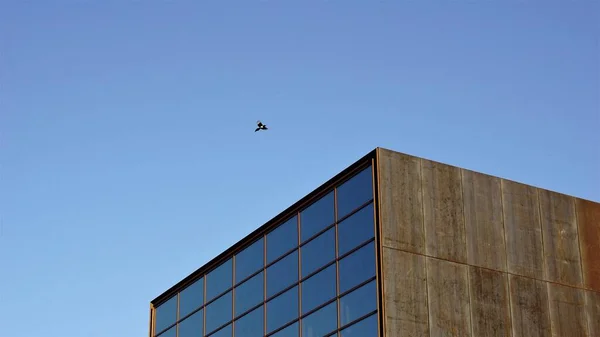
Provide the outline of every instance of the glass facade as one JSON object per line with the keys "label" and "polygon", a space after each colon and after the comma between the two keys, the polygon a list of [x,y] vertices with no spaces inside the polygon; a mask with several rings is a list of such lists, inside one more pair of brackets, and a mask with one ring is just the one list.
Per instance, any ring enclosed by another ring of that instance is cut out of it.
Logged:
{"label": "glass facade", "polygon": [[316,201],[294,214],[275,228],[262,236],[161,304],[154,311],[154,337],[318,337],[331,336],[354,337],[378,337],[375,227],[374,218],[372,168],[368,167],[325,193]]}

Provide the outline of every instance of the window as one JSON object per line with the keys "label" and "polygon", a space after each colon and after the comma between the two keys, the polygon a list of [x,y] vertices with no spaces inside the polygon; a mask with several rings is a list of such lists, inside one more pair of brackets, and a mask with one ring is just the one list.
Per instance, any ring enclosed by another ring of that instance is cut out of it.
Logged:
{"label": "window", "polygon": [[287,323],[292,321],[298,317],[298,287],[296,286],[273,299],[267,302],[267,333],[271,332]]}
{"label": "window", "polygon": [[175,323],[177,319],[177,296],[174,296],[156,308],[155,317],[155,332],[159,333],[169,326]]}
{"label": "window", "polygon": [[262,269],[264,265],[264,241],[262,238],[243,250],[238,254],[236,255],[235,268],[236,269],[235,274],[236,284],[242,281],[260,269]]}
{"label": "window", "polygon": [[174,325],[173,327],[169,329],[161,334],[160,333],[160,337],[176,337],[176,328]]}
{"label": "window", "polygon": [[231,337],[232,335],[232,324],[230,324],[211,335],[210,337]]}
{"label": "window", "polygon": [[264,316],[264,307],[260,306],[237,320],[234,328],[235,336],[240,337],[259,336],[263,336]]}
{"label": "window", "polygon": [[351,292],[340,299],[340,313],[341,325],[343,326],[350,323],[359,318],[377,309],[376,296],[377,296],[376,289],[376,285],[375,281],[372,281],[367,284]]}
{"label": "window", "polygon": [[373,198],[372,181],[372,176],[371,167],[368,167],[347,181],[337,188],[337,197],[338,219],[340,219],[352,211]]}
{"label": "window", "polygon": [[346,328],[341,331],[341,337],[378,337],[378,330],[377,313],[370,316]]}
{"label": "window", "polygon": [[257,305],[263,302],[264,298],[264,293],[263,272],[261,272],[254,276],[237,287],[235,291],[235,313],[236,317],[244,313],[248,310]]}
{"label": "window", "polygon": [[208,302],[228,289],[232,287],[232,259],[230,259],[225,262],[212,271],[207,274],[206,279],[206,301]]}
{"label": "window", "polygon": [[269,337],[298,337],[299,335],[298,322],[296,322],[292,324],[277,332]]}
{"label": "window", "polygon": [[343,293],[358,285],[362,282],[367,281],[368,279],[376,276],[375,261],[375,249],[374,240],[346,257],[339,261],[339,277],[340,293]]}
{"label": "window", "polygon": [[267,270],[267,297],[270,297],[283,290],[287,287],[298,281],[298,252],[296,251],[288,255],[271,266]]}
{"label": "window", "polygon": [[201,309],[179,323],[179,328],[178,337],[197,337],[203,335],[204,319],[203,314],[203,310]]}
{"label": "window", "polygon": [[328,226],[334,223],[335,219],[334,208],[334,193],[332,191],[317,201],[301,212],[300,217],[300,227],[301,241],[304,242],[317,233]]}
{"label": "window", "polygon": [[229,292],[224,295],[208,305],[207,304],[206,311],[206,322],[205,322],[207,334],[213,331],[218,328],[232,319],[232,294],[233,293]]}
{"label": "window", "polygon": [[321,337],[332,331],[337,329],[337,302],[333,302],[302,319],[302,337]]}
{"label": "window", "polygon": [[302,282],[302,291],[301,295],[302,299],[302,313],[304,314],[312,310],[336,296],[336,266],[335,263],[330,266]]}
{"label": "window", "polygon": [[333,227],[301,247],[301,261],[302,277],[304,278],[329,262],[335,260],[335,228]]}
{"label": "window", "polygon": [[374,237],[374,217],[373,202],[363,208],[359,211],[341,222],[338,227],[338,242],[339,256],[342,256],[360,244]]}
{"label": "window", "polygon": [[199,308],[203,305],[204,293],[204,280],[205,279],[201,278],[180,292],[179,298],[179,317],[182,318],[186,316],[193,311]]}
{"label": "window", "polygon": [[275,260],[285,253],[298,246],[298,229],[297,224],[298,218],[295,216],[290,219],[269,233],[267,235],[267,264],[268,264]]}

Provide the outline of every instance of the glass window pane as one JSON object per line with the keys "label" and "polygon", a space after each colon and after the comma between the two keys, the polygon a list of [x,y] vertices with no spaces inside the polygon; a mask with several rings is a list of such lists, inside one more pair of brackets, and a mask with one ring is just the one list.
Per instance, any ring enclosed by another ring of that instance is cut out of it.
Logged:
{"label": "glass window pane", "polygon": [[377,300],[376,285],[375,281],[373,281],[351,292],[340,299],[340,313],[341,325],[343,326],[359,318],[364,315],[377,309]]}
{"label": "glass window pane", "polygon": [[293,283],[298,281],[298,252],[296,251],[288,255],[271,266],[267,270],[267,297],[271,296],[291,285]]}
{"label": "glass window pane", "polygon": [[333,298],[336,296],[336,265],[332,263],[332,265],[314,275],[302,282],[302,313],[304,314]]}
{"label": "glass window pane", "polygon": [[243,313],[262,302],[263,302],[264,298],[264,293],[263,272],[261,272],[254,276],[237,287],[235,291],[235,312],[236,316],[237,316]]}
{"label": "glass window pane", "polygon": [[285,253],[298,246],[298,239],[297,216],[293,217],[269,233],[267,235],[267,264],[275,260]]}
{"label": "glass window pane", "polygon": [[332,228],[309,242],[305,245],[301,247],[301,252],[302,278],[335,259],[335,227]]}
{"label": "glass window pane", "polygon": [[332,191],[302,211],[300,215],[300,227],[301,241],[304,242],[321,230],[334,223],[335,219],[334,208],[334,193]]}
{"label": "glass window pane", "polygon": [[335,301],[331,303],[306,317],[302,319],[302,337],[321,337],[334,330],[337,329],[337,303]]}
{"label": "glass window pane", "polygon": [[156,308],[155,317],[155,332],[159,333],[170,325],[175,323],[177,319],[177,296],[174,296]]}
{"label": "glass window pane", "polygon": [[231,337],[232,335],[232,324],[229,324],[212,335],[209,337]]}
{"label": "glass window pane", "polygon": [[341,337],[378,337],[378,333],[377,314],[373,314],[367,318],[346,328],[341,331]]}
{"label": "glass window pane", "polygon": [[246,278],[255,272],[264,267],[264,240],[261,238],[245,249],[236,255],[235,266],[236,271],[235,274],[236,283],[238,283]]}
{"label": "glass window pane", "polygon": [[339,261],[339,275],[340,293],[344,292],[376,275],[375,250],[374,242],[371,242]]}
{"label": "glass window pane", "polygon": [[260,306],[236,321],[235,322],[235,327],[234,332],[236,337],[260,336],[264,336],[264,307]]}
{"label": "glass window pane", "polygon": [[203,310],[201,309],[179,323],[179,328],[178,337],[199,337],[203,335],[203,325],[204,319],[203,314]]}
{"label": "glass window pane", "polygon": [[197,309],[203,305],[204,289],[204,280],[205,279],[201,278],[186,288],[180,293],[179,306],[180,306],[179,313],[179,317],[182,318],[186,316],[193,311]]}
{"label": "glass window pane", "polygon": [[205,323],[206,327],[206,332],[209,333],[218,328],[232,319],[232,295],[231,291],[209,304],[206,308],[206,319]]}
{"label": "glass window pane", "polygon": [[296,322],[292,324],[272,335],[269,337],[298,337],[299,335],[299,329],[298,325],[300,323]]}
{"label": "glass window pane", "polygon": [[206,300],[207,302],[211,300],[222,293],[226,290],[232,287],[232,260],[231,258],[225,262],[209,273],[206,277]]}
{"label": "glass window pane", "polygon": [[368,167],[337,188],[337,198],[338,220],[369,200],[373,199],[372,180],[372,176],[371,167]]}
{"label": "glass window pane", "polygon": [[298,318],[298,287],[296,286],[273,299],[267,302],[267,333],[268,333]]}
{"label": "glass window pane", "polygon": [[374,237],[374,218],[373,205],[372,203],[343,221],[338,226],[338,240],[339,256],[343,255],[354,248],[358,245]]}
{"label": "glass window pane", "polygon": [[176,337],[176,326],[173,326],[173,327],[161,334],[160,333],[160,337]]}

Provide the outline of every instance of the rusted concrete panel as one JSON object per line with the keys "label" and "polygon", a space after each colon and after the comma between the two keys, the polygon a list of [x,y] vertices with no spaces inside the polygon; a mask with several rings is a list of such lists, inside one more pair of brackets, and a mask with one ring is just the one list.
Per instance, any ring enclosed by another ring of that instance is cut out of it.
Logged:
{"label": "rusted concrete panel", "polygon": [[578,289],[551,283],[547,283],[550,308],[550,314],[552,335],[558,337],[566,336],[573,337],[589,337],[587,322],[587,318],[585,310],[585,291],[582,289]]}
{"label": "rusted concrete panel", "polygon": [[430,332],[431,336],[444,336],[467,337],[472,336],[470,324],[470,308],[468,278],[468,270],[466,265],[431,258],[427,258],[427,281],[429,304],[429,318]]}
{"label": "rusted concrete panel", "polygon": [[425,254],[425,238],[423,224],[423,214],[420,160],[415,157],[380,149],[379,154],[379,179],[381,187],[380,192],[380,216],[383,234],[383,245],[389,247],[422,254]]}
{"label": "rusted concrete panel", "polygon": [[574,198],[566,195],[542,189],[538,189],[540,206],[540,213],[543,235],[544,269],[545,279],[551,281],[576,286],[581,286],[582,282],[581,263],[577,230],[576,214]]}
{"label": "rusted concrete panel", "polygon": [[498,178],[462,169],[462,173],[467,250],[468,264],[505,271],[506,267],[505,241],[502,214],[502,201],[501,182]]}
{"label": "rusted concrete panel", "polygon": [[405,252],[390,248],[383,247],[383,259],[384,289],[383,294],[385,306],[386,336],[419,337],[429,337],[427,294],[426,265],[424,256]]}
{"label": "rusted concrete panel", "polygon": [[505,232],[506,240],[507,268],[509,272],[538,279],[543,279],[543,258],[542,235],[539,212],[538,192],[535,187],[522,184],[502,179],[502,194]]}
{"label": "rusted concrete panel", "polygon": [[471,323],[473,336],[504,336],[508,337],[512,335],[507,274],[500,272],[471,266],[469,269],[469,276],[471,315]]}
{"label": "rusted concrete panel", "polygon": [[585,291],[586,295],[586,313],[587,323],[589,334],[591,337],[600,336],[600,293],[592,291]]}
{"label": "rusted concrete panel", "polygon": [[466,243],[463,208],[461,173],[459,168],[446,165],[423,159],[421,161],[423,191],[424,219],[427,255],[463,263],[467,263]]}
{"label": "rusted concrete panel", "polygon": [[513,337],[539,337],[552,336],[548,305],[548,297],[547,293],[546,282],[518,276],[514,275],[509,275],[509,284],[511,304],[511,319],[513,330]]}
{"label": "rusted concrete panel", "polygon": [[600,291],[600,203],[596,203],[591,201],[580,199],[576,199],[577,218],[581,253],[583,273],[584,283],[585,287],[596,291]]}

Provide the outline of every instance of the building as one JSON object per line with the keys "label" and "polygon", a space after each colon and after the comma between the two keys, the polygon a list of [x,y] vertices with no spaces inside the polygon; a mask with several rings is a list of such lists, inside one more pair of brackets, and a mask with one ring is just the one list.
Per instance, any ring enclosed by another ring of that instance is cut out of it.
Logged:
{"label": "building", "polygon": [[203,336],[274,337],[467,336],[600,336],[600,203],[586,200],[384,149],[377,148],[152,301],[150,319],[150,336],[173,337]]}

